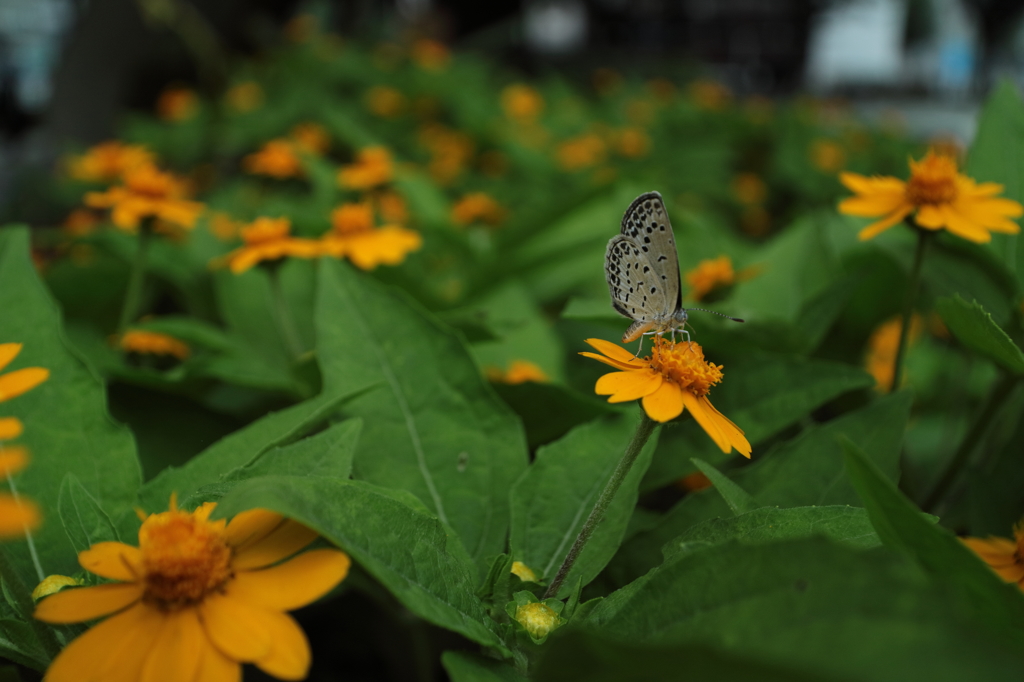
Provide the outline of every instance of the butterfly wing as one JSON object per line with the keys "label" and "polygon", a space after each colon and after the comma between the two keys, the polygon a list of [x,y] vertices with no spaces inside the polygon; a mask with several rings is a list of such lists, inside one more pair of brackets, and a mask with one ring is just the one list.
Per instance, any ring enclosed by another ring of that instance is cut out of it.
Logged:
{"label": "butterfly wing", "polygon": [[643,255],[647,256],[654,275],[653,282],[657,283],[660,294],[670,305],[668,310],[658,308],[669,315],[682,307],[680,274],[674,233],[661,196],[659,192],[648,192],[637,197],[628,208],[623,216],[620,234],[633,240]]}
{"label": "butterfly wing", "polygon": [[659,314],[666,316],[674,312],[675,301],[668,297],[668,292],[656,271],[649,255],[649,250],[644,250],[642,245],[631,237],[620,234],[610,240],[606,251],[605,272],[613,307],[621,314],[638,322],[652,321]]}

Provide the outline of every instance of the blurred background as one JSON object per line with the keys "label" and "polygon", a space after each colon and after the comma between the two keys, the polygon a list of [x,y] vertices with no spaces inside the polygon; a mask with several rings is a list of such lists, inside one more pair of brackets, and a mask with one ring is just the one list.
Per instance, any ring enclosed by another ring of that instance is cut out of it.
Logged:
{"label": "blurred background", "polygon": [[786,97],[801,93],[842,100],[864,119],[901,124],[911,136],[928,140],[942,134],[965,145],[973,135],[979,102],[997,79],[1024,80],[1024,3],[1014,0],[500,0],[485,3],[454,0],[337,1],[251,0],[0,0],[0,205],[9,200],[15,176],[27,169],[50,167],[62,152],[114,136],[123,111],[152,109],[162,88],[177,83],[210,93],[217,91],[235,61],[257,56],[278,42],[288,21],[299,15],[315,16],[324,30],[364,41],[396,40],[411,36],[434,38],[457,50],[477,51],[528,76],[553,71],[581,81],[600,79],[602,66],[642,77],[675,76],[685,72],[714,79],[740,96]]}

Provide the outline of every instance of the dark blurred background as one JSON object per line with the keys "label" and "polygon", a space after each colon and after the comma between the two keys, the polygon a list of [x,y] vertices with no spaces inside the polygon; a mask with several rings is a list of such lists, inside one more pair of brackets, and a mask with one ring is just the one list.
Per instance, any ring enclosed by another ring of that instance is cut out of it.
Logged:
{"label": "dark blurred background", "polygon": [[60,152],[114,136],[121,111],[152,108],[158,93],[171,82],[216,92],[228,67],[242,58],[255,57],[279,40],[288,21],[301,13],[316,16],[324,28],[347,38],[371,41],[414,35],[436,38],[455,48],[483,52],[529,75],[555,70],[584,80],[602,66],[647,76],[673,74],[682,66],[720,81],[739,94],[784,97],[800,92],[846,100],[865,118],[899,119],[911,134],[926,138],[945,135],[967,144],[972,136],[979,102],[996,78],[1024,79],[1024,3],[1019,0],[551,0],[410,0],[346,2],[275,0],[0,0],[0,204],[10,190],[12,177],[22,169],[49,167]]}

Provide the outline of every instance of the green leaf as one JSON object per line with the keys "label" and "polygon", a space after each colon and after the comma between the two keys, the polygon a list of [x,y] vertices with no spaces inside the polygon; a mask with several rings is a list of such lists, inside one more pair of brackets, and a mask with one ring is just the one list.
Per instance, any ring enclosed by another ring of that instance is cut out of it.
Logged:
{"label": "green leaf", "polygon": [[310,527],[341,548],[386,588],[409,610],[433,624],[452,630],[484,646],[501,646],[481,601],[474,593],[475,569],[463,546],[447,527],[430,514],[400,502],[391,492],[361,481],[300,477],[271,476],[247,481],[234,488],[218,505],[217,516],[228,517],[247,509],[258,507],[270,509]]}
{"label": "green leaf", "polygon": [[[755,452],[753,463],[737,472],[733,479],[763,505],[787,507],[859,504],[859,499],[844,470],[842,450],[835,438],[844,433],[873,455],[875,461],[891,480],[898,480],[899,456],[912,397],[906,392],[880,399],[864,408],[821,425],[810,427],[795,438],[763,454]],[[609,569],[620,584],[641,575],[660,562],[662,546],[694,525],[712,518],[730,516],[729,508],[713,490],[688,495],[650,528],[638,533],[626,543]]]}
{"label": "green leaf", "polygon": [[858,551],[817,538],[754,545],[728,542],[699,551],[678,553],[644,577],[604,599],[590,613],[585,623],[624,643],[651,645],[703,645],[752,660],[785,665],[814,678],[903,682],[909,680],[958,682],[965,679],[1010,680],[1019,678],[1024,652],[1016,642],[991,630],[942,585],[934,584],[914,565],[891,553]]}
{"label": "green leaf", "polygon": [[527,456],[521,424],[484,381],[460,339],[442,327],[404,297],[387,290],[339,262],[323,262],[317,306],[318,345],[325,392],[351,386],[377,384],[377,388],[349,402],[344,409],[345,414],[364,417],[364,429],[355,460],[356,476],[374,483],[412,492],[457,532],[482,571],[487,569],[487,558],[503,551],[508,527],[508,491],[526,466]]}
{"label": "green leaf", "polygon": [[951,333],[964,345],[988,358],[1007,370],[1015,374],[1024,374],[1024,353],[996,323],[980,304],[975,301],[969,304],[958,296],[951,298],[941,298],[937,300],[935,306]]}
{"label": "green leaf", "polygon": [[578,629],[554,635],[545,647],[545,653],[532,679],[538,682],[562,682],[575,679],[590,682],[707,682],[820,682],[823,678],[799,673],[782,662],[755,661],[742,654],[724,653],[708,646],[688,644],[675,644],[657,647],[621,641],[598,632]]}
{"label": "green leaf", "polygon": [[44,671],[48,663],[48,656],[41,648],[35,635],[30,625],[22,621],[11,618],[0,619],[0,657],[39,671]]}
{"label": "green leaf", "polygon": [[[966,169],[966,174],[980,182],[995,182],[1004,185],[1006,197],[1024,203],[1024,105],[1017,87],[1010,79],[1004,79],[991,93],[986,101],[979,117],[977,133],[970,149]],[[1019,281],[1024,282],[1024,241],[1018,236],[994,235],[994,246],[1004,254],[1006,263],[1015,270]]]}
{"label": "green leaf", "polygon": [[797,507],[785,509],[774,507],[765,507],[732,517],[711,519],[692,527],[663,547],[662,551],[667,559],[679,552],[698,550],[709,545],[719,544],[733,540],[756,543],[821,536],[852,547],[865,549],[878,546],[880,542],[864,509],[847,506],[832,505],[817,507]]}
{"label": "green leaf", "polygon": [[[872,386],[875,380],[861,369],[844,363],[780,354],[755,351],[746,353],[725,363],[725,378],[722,384],[716,387],[710,397],[715,406],[743,429],[747,438],[755,447],[753,458],[759,460],[762,454],[756,445],[805,418],[807,414],[827,402],[847,392]],[[719,451],[703,431],[690,419],[682,424],[666,432],[643,485],[645,491],[670,483],[693,470],[689,457],[696,455],[713,463]]]}
{"label": "green leaf", "polygon": [[[562,563],[631,440],[638,421],[633,415],[600,420],[575,428],[557,442],[539,449],[535,461],[511,490],[512,522],[510,544],[514,559],[523,562],[545,581],[550,581]],[[643,449],[608,508],[603,521],[599,524],[563,583],[559,596],[565,597],[579,578],[586,585],[601,571],[619,547],[638,496],[638,485],[649,463],[656,444],[656,438],[652,438]]]}
{"label": "green leaf", "polygon": [[[69,574],[77,570],[76,552],[59,520],[58,503],[61,484],[67,474],[74,474],[107,516],[111,518],[130,510],[141,482],[141,471],[131,432],[112,421],[107,412],[104,387],[66,345],[59,311],[40,281],[31,262],[27,229],[3,228],[0,237],[0,342],[21,342],[25,347],[4,371],[36,366],[50,370],[49,379],[30,391],[4,403],[4,414],[21,419],[26,429],[19,441],[31,451],[32,464],[17,476],[18,490],[36,501],[43,509],[44,523],[33,535],[43,572]],[[39,580],[24,541],[8,546],[22,581],[33,586]]]}
{"label": "green leaf", "polygon": [[501,661],[464,651],[447,651],[442,654],[441,661],[452,682],[526,682],[527,678],[521,675],[511,663]]}
{"label": "green leaf", "polygon": [[711,465],[698,458],[690,459],[698,469],[707,476],[717,491],[735,515],[739,515],[751,511],[759,506],[755,498]]}
{"label": "green leaf", "polygon": [[194,457],[182,467],[169,467],[145,485],[139,494],[140,505],[147,511],[165,510],[171,494],[176,492],[183,501],[203,486],[220,482],[224,476],[240,467],[256,463],[259,457],[273,448],[297,440],[336,413],[341,402],[350,397],[346,395],[330,395],[325,393],[318,397],[268,415],[222,439]]}
{"label": "green leaf", "polygon": [[522,419],[527,435],[528,446],[532,450],[560,438],[573,428],[598,418],[623,411],[622,406],[614,405],[559,384],[526,382],[521,384],[494,384],[495,391]]}
{"label": "green leaf", "polygon": [[78,478],[72,473],[68,473],[61,483],[57,507],[61,522],[76,553],[84,551],[94,544],[104,541],[118,541],[119,537],[112,521],[89,492],[82,485]]}
{"label": "green leaf", "polygon": [[285,475],[347,479],[351,473],[353,458],[362,427],[362,419],[352,419],[332,426],[322,432],[287,445],[274,446],[261,454],[255,462],[236,469],[225,476],[224,481],[240,481],[267,475]]}
{"label": "green leaf", "polygon": [[842,442],[848,474],[862,498],[873,525],[884,544],[909,554],[926,570],[946,583],[946,589],[963,595],[984,621],[1003,627],[1013,627],[1024,644],[1024,597],[1017,585],[1006,583],[978,557],[949,531],[929,521],[898,489],[856,445],[844,438]]}

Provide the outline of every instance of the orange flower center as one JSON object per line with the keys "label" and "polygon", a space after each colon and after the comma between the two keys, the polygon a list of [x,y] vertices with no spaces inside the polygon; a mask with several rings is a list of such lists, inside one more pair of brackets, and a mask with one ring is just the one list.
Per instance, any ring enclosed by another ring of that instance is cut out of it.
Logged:
{"label": "orange flower center", "polygon": [[652,355],[646,358],[651,367],[697,397],[702,397],[708,394],[712,386],[720,382],[723,377],[722,366],[706,362],[700,345],[694,342],[681,341],[674,344],[669,340],[656,336]]}
{"label": "orange flower center", "polygon": [[232,552],[223,535],[223,524],[213,523],[189,513],[173,510],[149,516],[143,523],[139,535],[144,575],[145,597],[163,608],[174,608],[198,603],[209,593],[219,588],[232,576],[231,565]]}
{"label": "orange flower center", "polygon": [[957,197],[957,187],[956,183],[957,171],[956,163],[952,158],[929,152],[924,159],[918,162],[911,161],[911,176],[906,187],[906,194],[907,200],[915,205],[936,204],[950,203]]}

